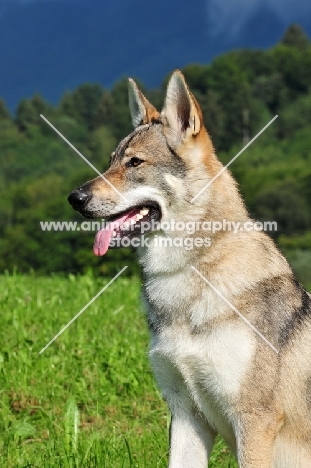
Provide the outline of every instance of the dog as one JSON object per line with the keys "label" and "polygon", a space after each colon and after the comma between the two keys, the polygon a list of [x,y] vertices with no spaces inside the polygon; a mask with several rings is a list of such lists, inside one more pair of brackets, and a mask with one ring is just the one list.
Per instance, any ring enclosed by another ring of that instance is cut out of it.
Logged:
{"label": "dog", "polygon": [[[110,246],[119,247],[125,239],[135,245],[143,275],[143,297],[150,334],[150,358],[156,379],[171,412],[169,468],[206,468],[216,434],[221,434],[236,457],[241,468],[306,468],[311,466],[311,297],[296,280],[290,267],[270,237],[264,231],[240,229],[209,230],[207,238],[204,223],[222,220],[243,226],[251,220],[231,173],[217,159],[209,134],[204,125],[202,112],[181,71],[175,70],[169,80],[163,109],[161,114],[144,96],[133,80],[129,79],[129,103],[134,131],[121,141],[111,156],[110,168],[103,175],[85,183],[69,195],[69,203],[85,217],[106,218],[108,223],[96,236],[94,246],[95,255],[104,255]],[[195,221],[196,231],[172,229],[172,220],[181,227]],[[184,245],[192,238],[192,249]]]}

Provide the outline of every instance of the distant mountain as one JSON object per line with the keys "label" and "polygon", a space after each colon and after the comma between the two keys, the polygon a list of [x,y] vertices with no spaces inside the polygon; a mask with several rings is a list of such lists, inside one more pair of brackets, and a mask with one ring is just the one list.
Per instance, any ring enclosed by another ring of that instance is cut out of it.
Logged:
{"label": "distant mountain", "polygon": [[[84,82],[98,82],[109,88],[121,76],[133,76],[139,78],[149,87],[158,86],[166,74],[176,67],[182,67],[191,62],[207,63],[218,54],[234,47],[258,47],[267,48],[280,39],[289,23],[286,19],[270,6],[273,2],[257,2],[258,6],[250,11],[233,34],[229,26],[214,28],[210,21],[217,21],[217,9],[211,17],[210,7],[215,0],[158,0],[154,2],[138,0],[0,0],[0,94],[12,111],[22,97],[29,97],[38,91],[46,99],[54,103],[58,101],[64,92],[74,88]],[[311,36],[311,16],[302,16],[302,25],[307,33]],[[237,10],[233,21],[238,21],[239,15]],[[221,10],[218,17],[221,21]]]}

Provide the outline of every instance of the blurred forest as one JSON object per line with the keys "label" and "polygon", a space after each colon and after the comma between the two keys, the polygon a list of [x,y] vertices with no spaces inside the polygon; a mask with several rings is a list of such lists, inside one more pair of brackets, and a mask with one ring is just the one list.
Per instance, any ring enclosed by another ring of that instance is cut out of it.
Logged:
{"label": "blurred forest", "polygon": [[[311,88],[311,43],[298,25],[292,25],[277,45],[268,50],[238,50],[219,56],[209,65],[191,64],[182,70],[203,111],[206,126],[211,135],[220,160],[225,164],[277,113],[278,118],[229,168],[240,184],[240,188],[252,216],[260,220],[277,220],[278,232],[273,236],[298,273],[301,281],[310,284],[311,244]],[[39,94],[20,102],[14,118],[8,112],[4,102],[0,100],[0,157],[1,171],[0,197],[0,271],[16,269],[22,272],[33,270],[41,275],[55,272],[82,272],[91,269],[101,274],[113,274],[121,265],[131,263],[135,271],[137,266],[129,249],[108,252],[104,258],[96,258],[91,251],[95,232],[41,232],[39,221],[84,220],[68,204],[67,197],[72,189],[97,175],[38,115],[42,114],[61,132],[102,172],[107,168],[110,154],[118,142],[132,129],[128,106],[127,79],[123,78],[108,91],[98,84],[83,84],[74,91],[65,93],[57,107],[51,107]],[[154,105],[161,109],[168,76],[160,89],[148,90],[140,83],[141,88]]]}

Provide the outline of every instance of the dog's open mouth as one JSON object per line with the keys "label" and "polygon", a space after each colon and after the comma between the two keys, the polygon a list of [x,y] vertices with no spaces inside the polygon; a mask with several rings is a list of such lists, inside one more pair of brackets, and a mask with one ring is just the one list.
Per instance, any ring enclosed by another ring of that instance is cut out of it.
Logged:
{"label": "dog's open mouth", "polygon": [[96,256],[103,256],[107,251],[113,238],[130,238],[137,237],[154,229],[154,223],[160,220],[161,216],[161,210],[158,204],[154,202],[148,202],[146,204],[134,207],[126,211],[119,213],[107,218],[108,223],[105,228],[97,232],[94,243],[93,251]]}

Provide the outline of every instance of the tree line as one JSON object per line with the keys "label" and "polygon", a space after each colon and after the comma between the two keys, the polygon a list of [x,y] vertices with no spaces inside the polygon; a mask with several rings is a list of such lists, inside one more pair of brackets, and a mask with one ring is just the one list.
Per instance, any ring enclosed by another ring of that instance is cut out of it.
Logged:
{"label": "tree line", "polygon": [[[42,232],[39,222],[50,220],[83,220],[69,206],[66,199],[71,190],[96,175],[55,133],[41,118],[40,114],[46,116],[61,133],[102,172],[108,167],[110,154],[120,139],[131,131],[131,123],[128,106],[127,78],[118,81],[110,91],[98,84],[85,83],[72,92],[66,92],[57,106],[50,105],[39,95],[20,101],[14,118],[7,110],[4,102],[0,100],[0,158],[1,162],[0,207],[0,271],[16,267],[25,273],[32,269],[41,274],[56,272],[82,272],[90,268],[102,274],[111,274],[128,261],[137,270],[131,250],[110,251],[104,258],[98,259],[92,253],[93,232]],[[310,73],[311,67],[311,46],[309,40],[299,26],[293,25],[287,31],[281,41],[269,50],[235,50],[217,57],[210,65],[189,64],[182,71],[202,108],[206,127],[210,133],[220,160],[225,164],[277,113],[278,118],[234,163],[230,168],[240,185],[240,189],[253,217],[259,220],[277,220],[279,231],[273,235],[284,250],[311,251],[311,135],[310,131],[311,109]],[[138,83],[146,95],[157,108],[162,107],[168,76],[160,88],[151,90]]]}

